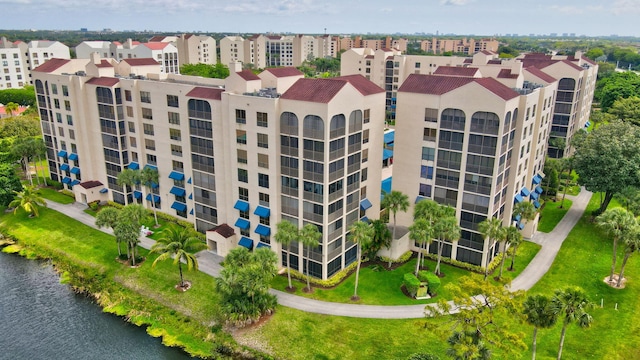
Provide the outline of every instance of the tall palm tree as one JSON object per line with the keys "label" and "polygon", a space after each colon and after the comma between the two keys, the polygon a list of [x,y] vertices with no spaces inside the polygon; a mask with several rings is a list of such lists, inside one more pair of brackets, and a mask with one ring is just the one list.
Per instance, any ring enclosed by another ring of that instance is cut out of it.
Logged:
{"label": "tall palm tree", "polygon": [[291,278],[290,267],[291,256],[290,245],[293,241],[297,241],[299,235],[299,231],[297,227],[292,223],[288,221],[284,220],[277,224],[277,230],[274,236],[274,240],[287,250],[287,263],[288,285],[288,289],[293,289]]}
{"label": "tall palm tree", "polygon": [[444,248],[445,240],[452,242],[459,241],[461,234],[461,230],[456,217],[449,215],[448,216],[440,217],[436,220],[435,233],[438,240],[437,259],[437,263],[434,272],[437,276],[441,274],[440,269],[441,260],[443,248]]}
{"label": "tall palm tree", "polygon": [[[425,199],[420,201],[415,205],[414,210],[414,220],[419,218],[423,218],[427,220],[432,227],[434,227],[436,219],[440,216],[442,212],[445,207],[430,199]],[[426,252],[427,246],[431,241],[422,244],[421,252]],[[423,266],[424,264],[424,255],[422,258]]]}
{"label": "tall palm tree", "polygon": [[184,289],[185,283],[183,278],[182,261],[187,265],[187,270],[198,270],[198,262],[195,253],[205,249],[206,245],[197,238],[193,236],[193,230],[176,226],[170,226],[162,231],[161,236],[152,247],[150,252],[161,254],[152,262],[152,267],[155,267],[156,263],[170,258],[174,259],[173,263],[178,265],[180,277],[180,287]]}
{"label": "tall palm tree", "polygon": [[589,327],[593,320],[592,316],[587,311],[594,306],[587,297],[585,292],[581,288],[575,287],[568,287],[564,289],[556,290],[551,302],[551,311],[563,320],[563,324],[557,359],[560,360],[561,358],[567,326],[572,323],[576,323],[581,327]]}
{"label": "tall palm tree", "polygon": [[391,257],[393,245],[393,241],[396,240],[396,215],[398,211],[407,211],[410,205],[407,195],[399,191],[393,190],[391,192],[386,194],[383,199],[382,204],[383,207],[388,209],[393,215],[393,224],[392,239],[390,249],[389,263],[387,267],[391,268],[392,261]]}
{"label": "tall palm tree", "polygon": [[520,216],[522,220],[530,221],[534,219],[537,212],[537,210],[533,204],[533,203],[525,201],[520,202],[514,205],[513,214],[515,216],[521,215]]}
{"label": "tall palm tree", "polygon": [[129,257],[133,259],[133,263],[135,266],[136,247],[139,242],[141,223],[146,220],[148,216],[148,212],[142,205],[136,204],[129,204],[122,208],[120,211],[118,219],[118,223],[114,229],[114,235],[128,245],[127,250]]}
{"label": "tall palm tree", "polygon": [[158,186],[159,178],[158,170],[154,168],[148,167],[145,166],[140,172],[140,180],[142,185],[147,188],[149,194],[151,194],[151,198],[152,202],[155,225],[158,226],[157,211],[156,206],[155,197],[153,193],[153,188]]}
{"label": "tall palm tree", "polygon": [[[107,206],[109,207],[105,207],[97,213],[95,221],[95,225],[99,228],[106,227],[113,229],[117,226],[120,210],[113,207]],[[120,240],[116,236],[116,240],[118,248],[118,255],[120,256],[122,255],[121,248],[121,244]]]}
{"label": "tall palm tree", "polygon": [[546,295],[532,295],[527,298],[523,304],[523,312],[526,322],[534,327],[532,347],[532,360],[535,360],[536,356],[537,342],[537,332],[539,328],[549,328],[556,324],[557,316],[551,309],[551,301]]}
{"label": "tall palm tree", "polygon": [[23,187],[23,191],[19,192],[15,192],[16,196],[14,200],[8,205],[10,208],[14,208],[14,214],[17,212],[18,208],[22,208],[28,213],[30,217],[39,217],[39,212],[38,208],[41,206],[46,207],[47,205],[45,199],[41,197],[37,190],[32,186]]}
{"label": "tall palm tree", "polygon": [[637,224],[637,222],[632,213],[620,207],[616,207],[608,210],[598,216],[595,220],[597,225],[605,230],[613,239],[613,245],[612,264],[610,273],[609,282],[613,282],[613,278],[615,271],[617,256],[617,249],[618,241],[631,229]]}
{"label": "tall palm tree", "polygon": [[383,247],[389,249],[391,242],[391,233],[386,222],[380,219],[375,219],[370,221],[371,226],[373,229],[373,237],[371,242],[362,246],[363,256],[373,259],[378,251]]}
{"label": "tall palm tree", "polygon": [[19,109],[19,104],[12,102],[8,102],[4,107],[6,112],[10,117],[14,115]]}
{"label": "tall palm tree", "polygon": [[[514,261],[516,256],[517,248],[521,245],[523,241],[523,237],[519,230],[515,226],[511,226],[505,229],[505,251],[507,245],[512,248],[511,260],[511,264],[509,270],[512,271],[514,266]],[[504,261],[504,256],[501,264],[500,277],[502,276],[502,272]]]}
{"label": "tall palm tree", "polygon": [[636,225],[624,236],[623,241],[624,251],[624,255],[622,263],[620,272],[616,286],[619,287],[622,285],[622,281],[624,276],[624,270],[628,260],[631,255],[636,252],[640,250],[640,225]]}
{"label": "tall palm tree", "polygon": [[[433,239],[434,233],[434,229],[430,222],[424,218],[417,218],[414,222],[409,228],[409,238],[415,242],[419,243],[421,250],[424,243],[431,243]],[[415,274],[417,277],[420,267],[420,262],[422,254],[422,251],[419,251],[417,260],[416,265]]]}
{"label": "tall palm tree", "polygon": [[319,246],[319,241],[322,237],[322,235],[319,231],[316,225],[308,223],[304,225],[299,234],[300,241],[307,250],[306,263],[307,291],[311,291],[310,283],[309,266],[309,261],[311,248]]}
{"label": "tall palm tree", "polygon": [[491,257],[491,253],[494,242],[502,238],[504,233],[501,220],[493,217],[483,220],[478,226],[480,232],[485,238],[489,240],[487,258],[485,266],[485,270],[484,279],[486,280],[488,276],[488,271]]}
{"label": "tall palm tree", "polygon": [[355,243],[357,247],[357,263],[355,285],[354,290],[354,294],[352,297],[353,301],[358,299],[357,292],[359,277],[359,273],[361,262],[361,249],[363,245],[371,241],[373,236],[373,229],[370,225],[366,223],[361,221],[356,221],[349,229],[349,240]]}
{"label": "tall palm tree", "polygon": [[125,193],[127,193],[131,190],[129,188],[133,187],[141,182],[140,175],[140,171],[132,169],[125,169],[117,175],[117,185],[125,187]]}

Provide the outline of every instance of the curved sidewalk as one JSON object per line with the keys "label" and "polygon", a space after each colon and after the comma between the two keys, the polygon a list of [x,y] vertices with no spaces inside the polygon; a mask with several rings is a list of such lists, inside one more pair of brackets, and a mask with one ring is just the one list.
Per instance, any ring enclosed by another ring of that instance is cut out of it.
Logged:
{"label": "curved sidewalk", "polygon": [[[550,233],[536,232],[532,241],[541,245],[541,249],[521,274],[512,281],[510,288],[514,290],[527,290],[537,283],[550,268],[563,242],[584,212],[592,194],[583,188],[579,195],[574,197],[569,196],[573,201],[573,205],[563,218]],[[288,307],[307,312],[329,315],[365,318],[392,319],[402,319],[421,318],[425,316],[424,312],[425,306],[435,306],[435,304],[404,305],[400,306],[365,305],[342,303],[326,302],[307,298],[272,289],[271,293],[277,296],[279,304]],[[91,227],[96,228],[94,218],[83,211],[87,206],[77,203],[65,205],[49,201],[47,203],[50,208],[77,220]],[[217,278],[221,269],[220,262],[223,258],[208,251],[203,251],[198,254],[199,270]],[[153,245],[154,241],[141,235],[141,246],[148,249]],[[110,229],[101,228],[101,231],[110,234],[114,234]]]}

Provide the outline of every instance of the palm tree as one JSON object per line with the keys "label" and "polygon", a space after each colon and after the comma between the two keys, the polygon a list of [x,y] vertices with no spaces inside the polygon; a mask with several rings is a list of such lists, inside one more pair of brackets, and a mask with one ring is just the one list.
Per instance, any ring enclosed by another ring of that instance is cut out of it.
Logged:
{"label": "palm tree", "polygon": [[388,209],[393,215],[393,224],[392,239],[390,249],[389,263],[387,267],[391,268],[392,261],[391,256],[392,252],[391,249],[393,246],[393,242],[396,238],[396,215],[398,211],[407,211],[410,205],[408,198],[408,196],[399,191],[393,190],[391,192],[386,194],[383,199],[382,204],[383,207]]}
{"label": "palm tree", "polygon": [[[424,243],[431,243],[433,239],[434,229],[427,219],[421,218],[417,218],[414,222],[409,228],[409,238],[414,241],[420,243],[420,248],[421,250]],[[416,264],[415,275],[418,276],[418,272],[420,268],[420,263],[422,252],[423,251],[419,251],[417,260]]]}
{"label": "palm tree", "polygon": [[281,245],[286,248],[288,254],[287,257],[288,290],[292,290],[294,289],[292,285],[290,269],[291,253],[289,246],[293,241],[297,241],[299,235],[299,231],[297,227],[292,223],[288,221],[284,220],[277,224],[277,231],[274,236],[274,240]]}
{"label": "palm tree", "polygon": [[391,242],[391,233],[388,227],[387,223],[380,219],[375,219],[370,221],[371,226],[373,229],[373,236],[371,242],[362,246],[363,256],[373,259],[378,251],[383,247],[389,249]]}
{"label": "palm tree", "polygon": [[[436,219],[440,216],[442,211],[443,211],[444,207],[434,201],[430,199],[425,199],[420,201],[415,205],[414,210],[414,220],[421,218],[425,218],[429,222],[432,227],[434,227]],[[427,242],[426,242],[421,245],[425,246],[420,250],[426,253]],[[424,255],[422,258],[423,266],[424,264]]]}
{"label": "palm tree", "polygon": [[[436,219],[435,233],[438,240],[437,263],[434,272],[437,276],[441,274],[440,269],[441,259],[445,241],[446,240],[453,242],[458,241],[461,235],[461,230],[455,215],[447,215],[449,216],[440,217]],[[446,213],[451,211],[445,211]]]}
{"label": "palm tree", "polygon": [[357,292],[359,277],[359,273],[361,262],[361,249],[363,245],[368,243],[372,240],[373,236],[373,229],[370,225],[366,223],[361,221],[356,221],[349,229],[349,240],[356,244],[357,248],[357,263],[355,284],[354,291],[354,295],[352,296],[352,300],[358,300]]}
{"label": "palm tree", "polygon": [[19,104],[12,102],[8,102],[4,107],[6,112],[10,117],[19,110]]}
{"label": "palm tree", "polygon": [[557,319],[557,315],[552,312],[550,307],[551,301],[546,295],[532,295],[527,298],[523,304],[523,312],[526,322],[534,327],[532,349],[532,359],[535,360],[536,356],[537,340],[537,334],[538,328],[549,328],[556,324]]}
{"label": "palm tree", "polygon": [[306,262],[307,291],[311,291],[310,283],[309,266],[309,261],[311,248],[319,246],[319,241],[323,235],[319,231],[316,225],[308,223],[309,224],[305,224],[300,232],[300,242],[305,246],[307,251]]}
{"label": "palm tree", "polygon": [[118,219],[118,223],[114,229],[114,235],[123,242],[128,244],[127,250],[129,257],[133,259],[133,263],[135,266],[136,247],[139,242],[141,223],[146,220],[148,216],[148,212],[142,205],[136,204],[129,204],[120,210]]}
{"label": "palm tree", "polygon": [[[519,231],[515,226],[511,226],[505,229],[505,245],[509,245],[512,249],[510,271],[513,271],[514,266],[514,262],[516,255],[517,250],[524,240],[522,235]],[[503,256],[500,273],[500,278],[502,275],[502,270],[504,262],[504,258]]]}
{"label": "palm tree", "polygon": [[595,220],[597,225],[605,230],[613,239],[613,250],[611,272],[610,271],[609,283],[613,282],[613,278],[615,271],[617,255],[617,248],[618,242],[624,235],[627,232],[635,226],[637,222],[632,213],[629,212],[623,208],[618,207],[610,209],[598,216]]}
{"label": "palm tree", "polygon": [[131,169],[125,169],[117,175],[117,185],[125,187],[125,193],[127,193],[131,190],[126,187],[132,187],[140,183],[140,171]]}
{"label": "palm tree", "polygon": [[29,217],[38,217],[39,215],[38,207],[41,206],[46,207],[47,205],[45,199],[41,197],[36,189],[32,186],[23,187],[23,191],[19,192],[15,192],[16,196],[14,200],[9,204],[9,208],[14,208],[14,214],[17,212],[18,208],[23,208],[29,215]]}
{"label": "palm tree", "polygon": [[[99,211],[96,216],[95,224],[98,228],[107,227],[113,229],[117,226],[120,210],[113,207],[108,206]],[[122,255],[121,248],[121,244],[120,240],[116,236],[116,240],[118,247],[118,255],[120,256]]]}
{"label": "palm tree", "polygon": [[504,235],[504,231],[502,225],[502,220],[492,217],[484,220],[478,226],[479,230],[483,236],[489,240],[487,258],[485,268],[484,280],[486,280],[488,276],[488,272],[492,249],[491,251],[492,246],[493,248],[494,241],[500,240]]}
{"label": "palm tree", "polygon": [[150,252],[161,254],[152,262],[152,267],[155,267],[156,263],[170,258],[174,259],[173,263],[178,265],[180,276],[180,287],[185,289],[185,283],[183,278],[182,261],[187,265],[187,270],[198,270],[198,262],[195,253],[205,249],[206,245],[197,238],[193,236],[193,231],[186,228],[175,226],[170,226],[162,231],[162,235],[152,247]]}
{"label": "palm tree", "polygon": [[581,288],[575,287],[568,287],[561,290],[556,290],[551,302],[551,311],[557,316],[562,318],[563,324],[557,360],[560,360],[562,352],[567,326],[572,323],[576,323],[581,327],[589,327],[593,320],[592,316],[586,311],[594,306],[588,299],[585,292]]}
{"label": "palm tree", "polygon": [[534,219],[537,212],[537,210],[533,204],[533,203],[525,201],[520,202],[514,205],[513,214],[515,216],[520,216],[522,220],[530,221]]}
{"label": "palm tree", "polygon": [[624,275],[624,271],[627,261],[632,254],[640,250],[640,225],[635,225],[624,237],[623,243],[624,249],[624,257],[622,263],[620,272],[617,283],[616,287],[621,287]]}
{"label": "palm tree", "polygon": [[140,180],[143,186],[147,188],[148,192],[151,196],[155,223],[156,226],[158,226],[157,212],[156,206],[155,197],[153,193],[153,188],[158,186],[159,177],[158,170],[154,168],[145,166],[140,173]]}

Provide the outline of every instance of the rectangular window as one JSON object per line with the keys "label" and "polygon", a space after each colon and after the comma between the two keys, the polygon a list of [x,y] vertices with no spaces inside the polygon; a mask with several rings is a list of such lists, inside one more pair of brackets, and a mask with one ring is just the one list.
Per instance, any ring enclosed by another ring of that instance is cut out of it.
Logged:
{"label": "rectangular window", "polygon": [[140,101],[144,103],[151,103],[150,94],[150,92],[144,91],[140,91]]}
{"label": "rectangular window", "polygon": [[268,155],[264,154],[258,154],[258,167],[265,168],[269,169],[269,160]]}
{"label": "rectangular window", "polygon": [[145,148],[149,150],[156,150],[155,143],[155,141],[151,139],[145,139]]}
{"label": "rectangular window", "polygon": [[248,183],[248,171],[245,169],[238,169],[238,181],[246,183]]}
{"label": "rectangular window", "polygon": [[171,144],[170,149],[171,147],[171,153],[172,155],[182,157],[183,153],[182,146],[174,144]]}
{"label": "rectangular window", "polygon": [[266,134],[262,134],[258,133],[257,136],[257,143],[258,147],[263,148],[268,148],[268,135]]}
{"label": "rectangular window", "polygon": [[423,141],[436,141],[437,131],[437,129],[428,128],[424,128],[423,133]]}
{"label": "rectangular window", "polygon": [[[269,207],[270,202],[270,198],[269,194],[264,193],[260,192],[259,195],[259,204],[262,206]],[[264,219],[267,219],[268,221],[268,217]],[[267,225],[269,224],[264,224]],[[262,219],[261,220],[262,222]]]}
{"label": "rectangular window", "polygon": [[438,109],[428,108],[426,108],[425,111],[425,121],[428,122],[437,122],[438,116]]}
{"label": "rectangular window", "polygon": [[369,129],[367,129],[363,131],[362,140],[363,144],[368,143],[369,141]]}
{"label": "rectangular window", "polygon": [[130,106],[126,106],[126,114],[128,117],[132,117],[134,116],[133,111],[133,107]]}
{"label": "rectangular window", "polygon": [[433,148],[426,147],[422,147],[422,160],[434,161],[435,157],[435,149]]}
{"label": "rectangular window", "polygon": [[172,160],[172,169],[177,171],[182,172],[184,171],[184,166],[183,162],[175,160]]}
{"label": "rectangular window", "polygon": [[180,125],[180,114],[175,112],[168,112],[168,120],[170,124],[176,125]]}
{"label": "rectangular window", "polygon": [[[181,139],[181,130],[177,129],[170,128],[169,130],[170,138],[171,140],[175,140],[180,141]],[[145,125],[146,127],[146,124]]]}
{"label": "rectangular window", "polygon": [[[51,86],[51,90],[52,94],[57,95],[58,93],[58,91],[57,84],[52,84]],[[6,56],[7,55],[3,54],[4,58],[3,56],[3,60]],[[8,69],[4,69],[6,70],[5,73],[8,73]],[[4,65],[7,66],[9,65]]]}
{"label": "rectangular window", "polygon": [[246,164],[248,163],[247,152],[246,150],[238,149],[237,150],[237,159],[238,163]]}
{"label": "rectangular window", "polygon": [[58,99],[54,99],[54,106],[56,109],[60,109],[60,103]]}
{"label": "rectangular window", "polygon": [[257,126],[262,127],[268,127],[268,120],[267,113],[259,112],[257,112]]}
{"label": "rectangular window", "polygon": [[69,96],[68,87],[69,86],[63,85],[62,86],[62,90],[63,96]]}
{"label": "rectangular window", "polygon": [[134,148],[137,147],[137,142],[135,137],[130,137],[129,140],[130,146]]}
{"label": "rectangular window", "polygon": [[269,188],[269,175],[259,173],[258,176],[258,184],[260,187]]}
{"label": "rectangular window", "polygon": [[154,126],[151,124],[143,124],[143,131],[145,135],[154,135]]}
{"label": "rectangular window", "polygon": [[167,95],[167,106],[172,107],[179,107],[179,101],[178,96],[174,95]]}
{"label": "rectangular window", "polygon": [[133,122],[128,122],[128,131],[132,133],[135,133],[135,123]]}
{"label": "rectangular window", "polygon": [[73,125],[73,120],[71,115],[66,115],[67,120],[67,124],[69,125]]}
{"label": "rectangular window", "polygon": [[236,142],[239,144],[247,144],[246,131],[242,130],[236,130]]}
{"label": "rectangular window", "polygon": [[235,110],[236,114],[236,122],[240,124],[246,124],[246,111],[241,109],[237,109]]}
{"label": "rectangular window", "polygon": [[370,109],[365,109],[363,113],[363,123],[365,123],[365,124],[370,122]]}
{"label": "rectangular window", "polygon": [[249,192],[247,188],[239,187],[238,190],[239,199],[245,201],[249,201]]}
{"label": "rectangular window", "polygon": [[125,100],[128,101],[132,101],[132,94],[130,90],[125,90]]}
{"label": "rectangular window", "polygon": [[142,108],[142,116],[144,119],[151,120],[153,119],[152,113],[152,109],[148,108]]}

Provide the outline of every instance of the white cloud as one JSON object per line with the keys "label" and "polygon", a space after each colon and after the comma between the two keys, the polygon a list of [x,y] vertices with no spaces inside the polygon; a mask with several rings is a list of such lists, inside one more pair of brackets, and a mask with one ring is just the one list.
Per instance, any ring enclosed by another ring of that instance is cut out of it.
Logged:
{"label": "white cloud", "polygon": [[615,15],[640,14],[640,0],[617,0],[611,5],[610,11]]}
{"label": "white cloud", "polygon": [[473,0],[441,0],[441,4],[447,6],[462,6],[467,4],[473,2]]}

